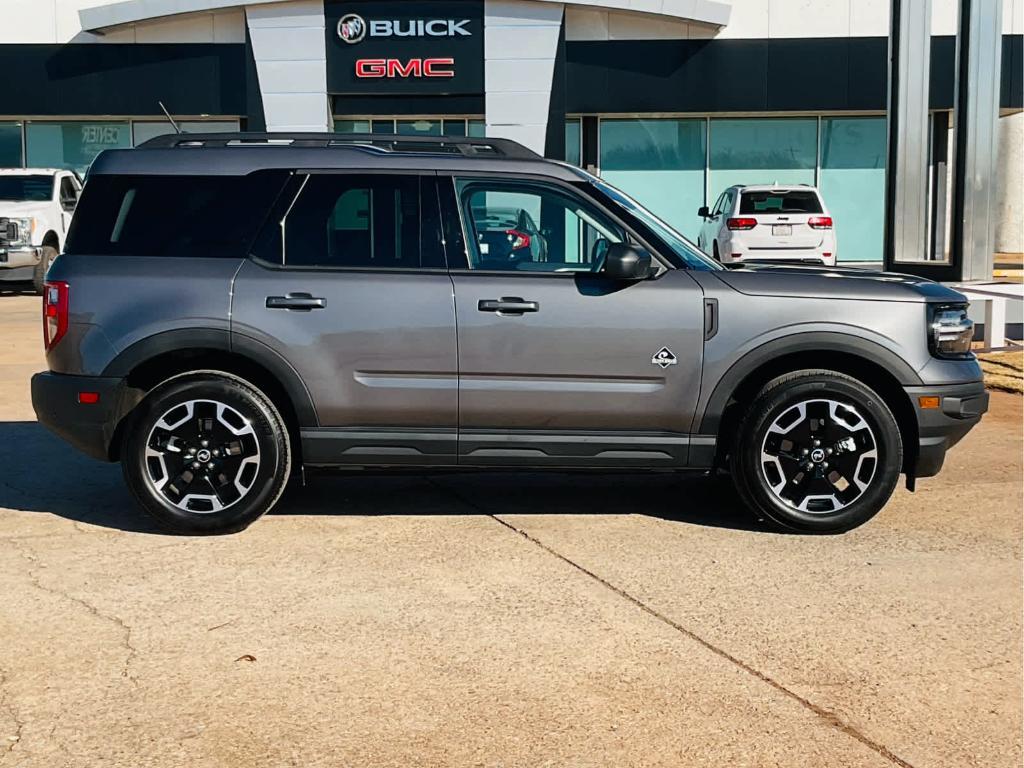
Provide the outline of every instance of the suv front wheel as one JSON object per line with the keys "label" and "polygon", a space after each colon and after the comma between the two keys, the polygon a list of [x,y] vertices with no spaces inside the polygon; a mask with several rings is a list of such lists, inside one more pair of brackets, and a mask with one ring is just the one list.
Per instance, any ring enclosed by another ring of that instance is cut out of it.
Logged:
{"label": "suv front wheel", "polygon": [[903,462],[902,439],[895,419],[883,400],[862,382],[840,373],[823,370],[805,370],[784,375],[766,384],[754,399],[740,425],[730,459],[732,473],[741,496],[749,506],[783,527],[806,532],[831,533],[846,531],[866,522],[884,506],[896,487]]}
{"label": "suv front wheel", "polygon": [[154,389],[137,408],[122,447],[122,469],[133,495],[161,526],[178,533],[199,534],[229,533],[241,530],[271,509],[283,492],[290,473],[291,453],[287,429],[278,410],[264,394],[242,379],[223,372],[201,371],[176,376]]}

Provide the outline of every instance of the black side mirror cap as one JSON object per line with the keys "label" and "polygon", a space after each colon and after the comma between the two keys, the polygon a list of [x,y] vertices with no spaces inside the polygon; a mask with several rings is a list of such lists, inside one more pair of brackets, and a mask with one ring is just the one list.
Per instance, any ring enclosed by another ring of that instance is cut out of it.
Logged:
{"label": "black side mirror cap", "polygon": [[698,210],[698,216],[704,218],[708,218],[710,214],[708,206],[701,206]]}
{"label": "black side mirror cap", "polygon": [[605,259],[604,274],[611,279],[634,281],[646,279],[653,274],[652,257],[646,249],[636,245],[625,243],[611,243],[608,247]]}

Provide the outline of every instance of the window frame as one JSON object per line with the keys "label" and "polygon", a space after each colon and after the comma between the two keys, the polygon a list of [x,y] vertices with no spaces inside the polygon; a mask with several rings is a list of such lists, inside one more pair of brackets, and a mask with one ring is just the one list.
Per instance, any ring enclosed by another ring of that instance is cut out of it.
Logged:
{"label": "window frame", "polygon": [[[290,171],[290,178],[305,177],[292,196],[284,195],[288,182],[269,212],[250,246],[247,258],[263,268],[278,271],[395,274],[448,274],[450,261],[444,243],[444,227],[438,195],[437,172],[423,169],[295,168]],[[420,245],[421,251],[426,243],[424,223],[428,218],[424,214],[428,206],[433,206],[438,240],[437,247],[446,266],[442,267],[391,267],[287,264],[286,250],[283,233],[281,244],[280,261],[271,261],[254,252],[268,227],[280,227],[300,197],[306,182],[310,177],[319,175],[340,176],[403,176],[418,179],[420,199]]]}
{"label": "window frame", "polygon": [[651,279],[658,279],[668,270],[677,268],[620,216],[596,199],[580,193],[578,189],[560,179],[534,174],[514,174],[490,171],[473,171],[469,173],[447,172],[437,173],[437,190],[440,201],[449,272],[458,275],[482,275],[532,278],[576,279],[581,276],[602,276],[604,271],[544,271],[476,269],[471,266],[469,251],[469,232],[456,186],[457,181],[474,181],[554,187],[562,194],[596,210],[626,233],[629,240],[643,247],[650,253],[656,272]]}

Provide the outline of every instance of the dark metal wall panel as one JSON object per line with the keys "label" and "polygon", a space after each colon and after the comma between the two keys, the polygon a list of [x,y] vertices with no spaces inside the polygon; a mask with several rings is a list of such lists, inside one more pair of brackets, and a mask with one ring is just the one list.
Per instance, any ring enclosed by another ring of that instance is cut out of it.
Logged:
{"label": "dark metal wall panel", "polygon": [[[827,111],[884,111],[886,107],[888,46],[886,37],[735,40],[576,41],[567,43],[567,111],[571,113],[718,112]],[[932,37],[929,94],[931,109],[952,109],[955,65],[955,37]],[[1020,58],[1024,36],[1003,36],[1002,106],[1019,108],[1022,98]]]}
{"label": "dark metal wall panel", "polygon": [[161,115],[157,101],[162,101],[173,114],[246,115],[245,44],[107,44],[26,44],[0,45],[0,72],[18,73],[17,77],[6,77],[0,113],[15,115]]}

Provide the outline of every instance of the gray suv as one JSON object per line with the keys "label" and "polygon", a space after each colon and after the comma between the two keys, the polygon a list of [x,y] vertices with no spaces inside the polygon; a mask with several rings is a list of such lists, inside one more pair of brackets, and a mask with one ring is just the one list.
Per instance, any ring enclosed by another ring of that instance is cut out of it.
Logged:
{"label": "gray suv", "polygon": [[946,450],[966,434],[988,407],[980,369],[969,348],[973,333],[963,295],[926,279],[854,270],[753,264],[727,270],[636,202],[594,176],[504,140],[317,135],[185,135],[157,138],[136,149],[103,152],[92,167],[64,251],[49,271],[44,296],[44,332],[49,370],[33,377],[32,399],[39,421],[91,457],[122,463],[126,482],[141,505],[169,529],[197,534],[240,530],[273,507],[291,477],[306,467],[354,468],[628,470],[728,472],[751,510],[787,528],[810,532],[841,532],[867,521],[886,503],[903,472],[909,485],[940,470]]}

